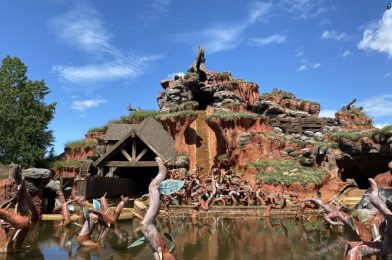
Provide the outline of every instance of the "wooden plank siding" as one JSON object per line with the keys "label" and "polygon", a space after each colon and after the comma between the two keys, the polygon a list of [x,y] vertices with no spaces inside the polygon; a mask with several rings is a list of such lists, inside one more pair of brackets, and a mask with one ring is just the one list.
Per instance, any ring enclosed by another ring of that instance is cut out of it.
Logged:
{"label": "wooden plank siding", "polygon": [[102,196],[106,193],[108,198],[117,198],[122,195],[127,196],[132,196],[135,189],[135,185],[137,185],[135,179],[122,178],[100,177],[87,177],[84,181],[78,182],[78,193],[77,191],[78,196],[82,196],[88,198],[86,199],[98,198]]}

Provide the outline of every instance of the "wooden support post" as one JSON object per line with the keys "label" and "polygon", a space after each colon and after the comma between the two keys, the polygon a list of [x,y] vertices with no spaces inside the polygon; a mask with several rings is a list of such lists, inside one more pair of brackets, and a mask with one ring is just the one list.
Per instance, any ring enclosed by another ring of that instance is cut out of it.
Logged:
{"label": "wooden support post", "polygon": [[109,169],[109,171],[107,175],[105,176],[108,177],[113,177],[114,171],[118,168],[115,166],[111,166]]}
{"label": "wooden support post", "polygon": [[136,162],[136,140],[135,135],[132,139],[132,160],[135,160]]}
{"label": "wooden support post", "polygon": [[97,175],[102,177],[103,175],[104,177],[104,168],[102,167],[98,167],[98,171]]}

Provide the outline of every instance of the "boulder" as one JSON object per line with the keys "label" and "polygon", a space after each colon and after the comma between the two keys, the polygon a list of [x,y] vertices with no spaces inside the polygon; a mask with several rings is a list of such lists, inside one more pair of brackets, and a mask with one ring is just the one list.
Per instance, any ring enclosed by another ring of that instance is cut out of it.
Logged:
{"label": "boulder", "polygon": [[285,115],[286,113],[285,109],[280,106],[277,104],[271,101],[267,101],[263,100],[261,101],[259,101],[254,104],[252,109],[253,111],[254,112],[261,115],[270,117],[272,118],[281,115]]}
{"label": "boulder", "polygon": [[324,140],[324,135],[320,132],[316,132],[315,134],[314,132],[314,138],[317,140],[315,141],[319,141],[320,142]]}
{"label": "boulder", "polygon": [[47,169],[35,168],[29,168],[22,171],[23,176],[26,182],[27,187],[30,193],[34,193],[38,191],[42,191],[42,190],[50,180],[52,175],[51,176],[51,171]]}
{"label": "boulder", "polygon": [[46,188],[50,190],[55,192],[60,191],[61,191],[61,186],[60,181],[52,180],[51,179],[45,187]]}

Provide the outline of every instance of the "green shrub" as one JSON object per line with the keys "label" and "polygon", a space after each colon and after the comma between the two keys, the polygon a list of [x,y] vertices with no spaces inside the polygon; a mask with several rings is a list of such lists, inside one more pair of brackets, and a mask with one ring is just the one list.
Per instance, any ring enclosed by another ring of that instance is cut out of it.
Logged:
{"label": "green shrub", "polygon": [[356,114],[356,115],[369,118],[369,117],[362,109],[362,107],[356,107],[355,105],[351,105],[350,109],[347,109],[347,106],[344,106],[338,111],[341,112],[352,114]]}
{"label": "green shrub", "polygon": [[62,167],[63,167],[64,161],[60,160],[54,160],[56,161],[51,161],[48,163],[48,167],[51,168],[58,169]]}
{"label": "green shrub", "polygon": [[331,148],[335,149],[338,148],[338,143],[334,141],[306,141],[294,139],[289,141],[292,144],[298,144],[302,147],[300,148],[304,148],[308,145],[312,145],[314,147],[318,146]]}
{"label": "green shrub", "polygon": [[125,122],[121,119],[116,119],[108,121],[107,125],[112,124],[122,124]]}
{"label": "green shrub", "polygon": [[82,139],[84,140],[78,140],[69,142],[65,144],[65,147],[75,148],[76,147],[82,147],[96,145],[97,143],[97,141],[95,140],[88,140]]}
{"label": "green shrub", "polygon": [[134,111],[129,113],[129,115],[121,117],[121,121],[124,122],[135,120],[137,121],[141,121],[148,117],[154,117],[160,112],[153,110],[141,110],[137,111]]}
{"label": "green shrub", "polygon": [[88,131],[88,133],[99,132],[104,132],[106,130],[106,126],[101,126],[103,127],[98,127],[90,128]]}
{"label": "green shrub", "polygon": [[392,125],[389,125],[384,127],[380,129],[379,128],[379,133],[384,136],[391,136],[392,134]]}
{"label": "green shrub", "polygon": [[189,72],[184,75],[184,79],[190,79],[197,80],[199,79],[199,75],[197,73],[191,72]]}
{"label": "green shrub", "polygon": [[63,164],[63,167],[79,167],[81,166],[83,161],[81,160],[65,160]]}
{"label": "green shrub", "polygon": [[244,106],[245,104],[244,102],[236,101],[233,102],[225,103],[221,106],[225,108],[226,108],[238,106]]}
{"label": "green shrub", "polygon": [[140,111],[136,111],[130,112],[127,116],[123,116],[118,119],[110,120],[107,124],[107,125],[112,124],[122,124],[126,123],[130,121],[141,121],[148,117],[153,116],[151,117],[155,117],[161,112],[159,112],[155,110],[138,110]]}
{"label": "green shrub", "polygon": [[49,162],[49,166],[47,167],[55,169],[59,169],[63,167],[80,167],[82,163],[82,161],[80,160],[64,160],[66,161],[60,160],[56,160]]}
{"label": "green shrub", "polygon": [[[320,168],[314,168],[301,166],[297,161],[291,160],[262,160],[254,162],[248,163],[247,166],[254,166],[257,170],[257,178],[262,179],[266,184],[279,185],[279,184],[290,185],[295,182],[299,182],[303,185],[305,185],[313,183],[317,185],[322,183],[324,177],[327,173],[326,169]],[[273,168],[276,172],[271,173],[266,171],[267,166]],[[298,169],[298,171],[292,175],[283,175],[283,173],[290,173],[294,169]]]}
{"label": "green shrub", "polygon": [[348,131],[336,132],[331,134],[331,139],[338,142],[341,138],[346,138],[352,141],[357,141],[361,138],[363,137],[367,137],[371,138],[379,131],[377,130],[372,130],[368,131]]}
{"label": "green shrub", "polygon": [[156,115],[156,118],[159,120],[163,120],[172,119],[180,117],[191,116],[197,116],[197,112],[195,111],[186,110],[184,111],[173,112],[167,113],[160,113]]}
{"label": "green shrub", "polygon": [[218,112],[207,116],[206,118],[206,122],[207,121],[215,119],[228,120],[245,119],[249,119],[256,120],[256,119],[258,115],[253,113],[235,112]]}
{"label": "green shrub", "polygon": [[216,80],[224,81],[226,80],[230,80],[231,78],[231,73],[229,72],[225,72],[221,73],[217,73],[215,76]]}

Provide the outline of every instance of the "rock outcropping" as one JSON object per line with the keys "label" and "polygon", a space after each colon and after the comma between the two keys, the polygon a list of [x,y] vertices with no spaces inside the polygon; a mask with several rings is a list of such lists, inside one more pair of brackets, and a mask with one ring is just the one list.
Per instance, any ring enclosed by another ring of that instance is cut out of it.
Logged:
{"label": "rock outcropping", "polygon": [[254,83],[233,78],[230,72],[225,72],[221,73],[208,71],[205,65],[204,51],[199,48],[195,61],[184,76],[175,76],[173,80],[165,80],[161,81],[161,85],[165,90],[159,94],[157,100],[161,112],[171,112],[175,107],[190,101],[196,101],[198,104],[197,110],[205,110],[208,106],[212,106],[217,109],[221,110],[225,110],[229,107],[235,107],[240,110],[244,110],[249,109],[259,100],[258,85]]}
{"label": "rock outcropping", "polygon": [[369,116],[365,114],[362,107],[357,107],[353,104],[357,101],[354,99],[347,105],[342,107],[341,110],[335,113],[335,116],[340,126],[346,129],[354,129],[363,130],[370,129],[374,128],[372,124],[372,120]]}
{"label": "rock outcropping", "polygon": [[253,111],[261,115],[267,116],[271,118],[278,117],[295,117],[318,116],[320,111],[320,104],[311,101],[299,99],[293,94],[285,91],[279,90],[275,88],[271,93],[266,93],[260,96],[260,100],[253,105]]}

